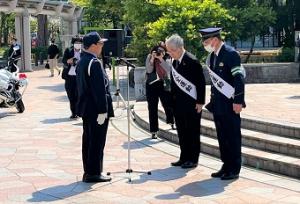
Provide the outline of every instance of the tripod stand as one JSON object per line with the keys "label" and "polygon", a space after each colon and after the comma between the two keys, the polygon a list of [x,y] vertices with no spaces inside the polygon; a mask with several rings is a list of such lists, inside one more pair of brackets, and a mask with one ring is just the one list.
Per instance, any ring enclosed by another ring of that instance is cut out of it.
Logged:
{"label": "tripod stand", "polygon": [[[131,167],[131,154],[130,156],[131,150],[131,146],[130,148],[131,141],[130,122],[130,118],[133,117],[130,109],[131,109],[130,104],[130,97],[129,99],[130,94],[129,87],[130,89],[129,82],[129,72],[130,67],[135,68],[135,65],[122,58],[118,59],[118,61],[126,63],[127,69],[127,104],[120,92],[119,81],[119,69],[117,69],[117,78],[116,91],[114,95],[117,96],[117,105],[119,108],[119,96],[127,110],[127,115],[128,133],[127,132],[128,140],[128,144],[127,148],[128,152],[128,167],[125,172],[129,174],[128,181],[131,182],[131,176],[130,178],[131,173],[135,172],[140,173],[144,173],[146,172],[133,171]],[[147,175],[151,175],[151,171],[149,171],[148,170]],[[111,173],[112,172],[107,172],[107,175],[110,175]]]}

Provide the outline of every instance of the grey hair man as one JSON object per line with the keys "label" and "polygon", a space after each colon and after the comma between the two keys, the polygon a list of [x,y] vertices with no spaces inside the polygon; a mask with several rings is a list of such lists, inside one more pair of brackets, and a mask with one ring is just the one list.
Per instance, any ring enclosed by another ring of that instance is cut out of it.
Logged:
{"label": "grey hair man", "polygon": [[173,58],[171,75],[171,90],[173,101],[174,114],[177,128],[177,133],[179,138],[179,142],[181,153],[178,161],[170,163],[173,166],[180,166],[183,168],[194,168],[197,166],[200,152],[200,125],[202,108],[205,103],[205,80],[201,64],[200,63],[195,56],[185,50],[184,45],[184,39],[177,34],[175,34],[166,39],[166,44],[167,50],[171,57]]}

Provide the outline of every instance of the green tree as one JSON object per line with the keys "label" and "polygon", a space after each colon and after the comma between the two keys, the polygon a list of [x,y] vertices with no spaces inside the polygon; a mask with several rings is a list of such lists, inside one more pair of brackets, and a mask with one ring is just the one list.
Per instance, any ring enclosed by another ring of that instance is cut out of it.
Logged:
{"label": "green tree", "polygon": [[8,43],[8,38],[10,34],[15,34],[15,23],[14,19],[15,15],[13,14],[6,14],[2,12],[0,14],[0,46],[2,46],[2,44],[7,45]]}
{"label": "green tree", "polygon": [[89,26],[99,26],[116,28],[120,28],[122,20],[123,12],[122,0],[87,0],[89,1],[83,0],[72,0],[73,3],[80,6],[84,7],[84,18],[83,16],[84,21],[89,23]]}
{"label": "green tree", "polygon": [[174,33],[177,33],[185,39],[185,44],[186,48],[197,56],[201,57],[205,54],[201,45],[198,30],[201,28],[218,26],[225,25],[230,22],[234,22],[236,20],[230,16],[226,9],[222,8],[220,4],[216,3],[215,0],[205,0],[201,1],[185,0],[178,1],[174,0],[156,0],[156,4],[160,6],[161,10],[164,11],[162,16],[158,20],[147,25],[149,29],[148,32],[149,37],[151,38],[153,43],[164,39],[168,36]]}
{"label": "green tree", "polygon": [[161,11],[159,6],[154,4],[150,3],[146,0],[125,0],[124,3],[125,14],[124,17],[124,23],[128,24],[133,30],[133,38],[129,46],[127,47],[126,52],[127,55],[133,57],[137,57],[140,64],[144,63],[145,58],[151,45],[149,42],[152,39],[148,36],[147,31],[148,29],[147,24],[155,21],[162,15],[162,11]]}
{"label": "green tree", "polygon": [[258,35],[263,35],[269,32],[269,27],[275,23],[276,18],[276,14],[270,7],[270,2],[265,1],[261,0],[262,1],[252,0],[234,0],[230,1],[224,0],[218,0],[222,5],[229,10],[229,12],[234,18],[239,20],[234,24],[230,24],[227,28],[230,32],[227,38],[233,41],[233,42],[239,39],[244,40],[251,39],[251,47],[248,55],[245,61],[246,64],[250,56],[251,56],[255,42],[255,37]]}

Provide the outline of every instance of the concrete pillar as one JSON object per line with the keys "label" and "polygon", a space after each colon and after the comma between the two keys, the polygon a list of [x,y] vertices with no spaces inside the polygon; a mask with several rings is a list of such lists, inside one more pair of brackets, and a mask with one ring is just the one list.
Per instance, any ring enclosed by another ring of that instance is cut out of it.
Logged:
{"label": "concrete pillar", "polygon": [[20,71],[32,71],[31,64],[31,45],[30,26],[30,16],[27,10],[25,8],[25,12],[21,14],[17,14],[15,18],[15,25],[16,37],[21,46],[21,64],[17,66],[21,67],[20,68]]}
{"label": "concrete pillar", "polygon": [[71,30],[72,28],[71,32],[72,37],[73,36],[77,34],[78,34],[78,23],[77,19],[73,18],[75,19],[72,19],[72,25],[71,28],[72,26]]}
{"label": "concrete pillar", "polygon": [[[295,46],[295,62],[298,62],[298,56],[300,53],[300,47]],[[296,43],[299,38],[300,40],[300,29],[298,32],[296,29],[295,34],[295,41]]]}
{"label": "concrete pillar", "polygon": [[15,17],[15,31],[16,39],[17,37],[19,44],[21,41],[21,28],[22,24],[21,26],[22,16],[20,14],[16,14]]}
{"label": "concrete pillar", "polygon": [[22,55],[24,56],[24,65],[22,68],[27,71],[32,71],[31,62],[31,41],[30,24],[30,15],[26,9],[24,13],[23,14],[23,51]]}
{"label": "concrete pillar", "polygon": [[145,67],[136,67],[134,70],[134,74],[135,92],[135,97],[137,101],[142,101],[146,100],[145,80],[145,75],[146,71]]}

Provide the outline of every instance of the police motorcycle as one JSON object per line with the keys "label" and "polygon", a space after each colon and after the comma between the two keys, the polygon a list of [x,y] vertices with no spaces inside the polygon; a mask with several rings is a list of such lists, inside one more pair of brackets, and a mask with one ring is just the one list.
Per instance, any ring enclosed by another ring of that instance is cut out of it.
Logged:
{"label": "police motorcycle", "polygon": [[26,89],[28,84],[28,80],[26,74],[22,73],[19,73],[19,67],[15,64],[18,59],[13,57],[15,52],[19,50],[21,48],[18,46],[13,47],[13,52],[8,58],[7,66],[0,68],[0,108],[5,108],[16,107],[17,111],[20,113],[24,112],[25,108],[24,104],[22,100],[22,97]]}

